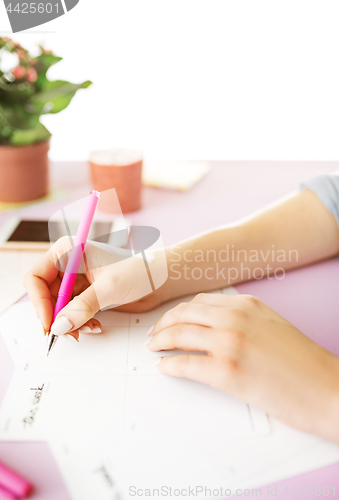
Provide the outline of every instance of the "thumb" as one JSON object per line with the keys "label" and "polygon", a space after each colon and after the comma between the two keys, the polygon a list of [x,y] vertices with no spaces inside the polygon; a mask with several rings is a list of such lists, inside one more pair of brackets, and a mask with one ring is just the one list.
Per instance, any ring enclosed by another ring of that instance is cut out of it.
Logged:
{"label": "thumb", "polygon": [[99,304],[93,283],[83,292],[72,300],[60,311],[51,327],[51,333],[55,335],[63,335],[79,328],[89,320],[93,318],[96,313],[100,310]]}

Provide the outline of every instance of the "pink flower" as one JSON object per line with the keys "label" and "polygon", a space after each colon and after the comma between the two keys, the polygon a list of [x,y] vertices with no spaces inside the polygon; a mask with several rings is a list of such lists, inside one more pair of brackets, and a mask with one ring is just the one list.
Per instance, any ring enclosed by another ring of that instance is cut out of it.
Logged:
{"label": "pink flower", "polygon": [[26,75],[28,82],[33,83],[37,81],[38,75],[35,69],[33,68],[29,68]]}
{"label": "pink flower", "polygon": [[22,79],[24,77],[25,73],[25,68],[22,66],[20,65],[12,69],[12,72],[13,76],[17,79]]}

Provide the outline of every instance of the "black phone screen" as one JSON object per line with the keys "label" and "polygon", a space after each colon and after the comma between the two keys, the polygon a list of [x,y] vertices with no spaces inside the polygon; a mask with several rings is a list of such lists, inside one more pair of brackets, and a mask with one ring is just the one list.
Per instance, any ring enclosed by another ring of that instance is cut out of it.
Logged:
{"label": "black phone screen", "polygon": [[[49,227],[53,236],[53,242],[63,236],[67,235],[64,225],[57,222],[53,222],[34,220],[21,220],[7,241],[12,242],[50,242]],[[107,243],[112,229],[112,222],[99,222],[97,221],[92,224],[91,230],[89,235],[89,239],[104,242],[102,243]],[[80,221],[68,221],[68,228],[71,235],[75,235]]]}

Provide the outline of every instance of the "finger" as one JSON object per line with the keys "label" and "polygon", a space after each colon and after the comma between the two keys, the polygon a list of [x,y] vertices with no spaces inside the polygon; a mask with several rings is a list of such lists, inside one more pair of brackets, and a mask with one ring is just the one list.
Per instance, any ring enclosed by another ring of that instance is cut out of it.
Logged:
{"label": "finger", "polygon": [[68,338],[73,337],[78,343],[79,341],[79,333],[78,331],[74,331],[74,332],[69,333],[63,336],[66,338]]}
{"label": "finger", "polygon": [[85,275],[83,274],[78,274],[73,291],[72,296],[73,294],[73,298],[81,293],[90,286],[90,285]]}
{"label": "finger", "polygon": [[183,302],[165,313],[154,326],[152,333],[155,334],[164,329],[180,323],[186,323],[199,325],[209,327],[214,327],[214,317],[216,309],[212,306],[205,304],[190,302]]}
{"label": "finger", "polygon": [[79,333],[88,334],[98,334],[102,332],[102,330],[101,323],[97,320],[93,318],[94,319],[92,319],[88,321],[78,329]]}
{"label": "finger", "polygon": [[31,300],[36,309],[37,315],[42,323],[45,331],[48,331],[53,318],[53,307],[49,285],[54,282],[58,275],[58,270],[55,264],[60,256],[68,250],[70,246],[69,238],[62,238],[45,253],[26,274],[24,278],[24,285]]}
{"label": "finger", "polygon": [[214,340],[213,330],[210,328],[198,325],[186,324],[180,324],[162,330],[158,333],[148,338],[146,344],[149,350],[154,351],[177,349],[181,349],[191,351],[198,351],[211,352],[215,343]]}
{"label": "finger", "polygon": [[220,293],[199,293],[190,301],[193,303],[198,303],[210,305],[217,307],[234,307],[239,299],[239,295],[227,295]]}
{"label": "finger", "polygon": [[69,302],[60,312],[57,316],[51,328],[51,332],[57,335],[62,335],[74,330],[78,330],[81,326],[86,324],[100,309],[95,290],[95,285],[93,284],[82,293]]}
{"label": "finger", "polygon": [[155,363],[160,372],[171,376],[193,380],[210,385],[212,385],[212,381],[215,376],[215,364],[212,356],[206,355],[199,355],[185,354],[183,355],[177,355],[158,358]]}
{"label": "finger", "polygon": [[61,283],[61,279],[58,275],[57,277],[49,286],[53,308],[55,307],[55,304],[57,300],[58,294],[60,287]]}
{"label": "finger", "polygon": [[53,306],[51,294],[49,289],[48,284],[45,280],[37,276],[31,274],[25,276],[24,281],[24,285],[29,295],[29,297],[35,307],[36,311],[38,317],[42,323],[45,333],[49,330],[50,325],[52,321],[53,313]]}

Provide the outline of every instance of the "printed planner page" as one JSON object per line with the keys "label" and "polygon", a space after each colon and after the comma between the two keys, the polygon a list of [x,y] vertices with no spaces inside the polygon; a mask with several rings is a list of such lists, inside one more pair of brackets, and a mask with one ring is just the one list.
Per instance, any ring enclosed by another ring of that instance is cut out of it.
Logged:
{"label": "printed planner page", "polygon": [[[250,408],[244,403],[231,396],[192,381],[164,377],[156,368],[152,360],[160,354],[149,352],[144,345],[148,328],[165,312],[189,297],[169,302],[152,311],[138,315],[117,312],[110,310],[98,313],[97,317],[102,323],[103,333],[99,335],[82,335],[78,345],[64,337],[59,338],[50,356],[46,357],[46,338],[42,334],[38,320],[26,317],[20,319],[22,330],[29,321],[34,321],[27,332],[17,368],[0,413],[0,435],[2,439],[22,440],[47,439],[51,436],[91,443],[98,443],[106,436],[121,436],[122,432],[138,431],[151,435],[155,432],[163,432],[186,436],[200,434],[204,430],[226,426],[232,429],[231,435],[257,432],[270,433],[270,428],[267,416]],[[168,351],[163,355],[175,355],[180,353]],[[236,293],[234,289],[227,289],[224,293]]]}
{"label": "printed planner page", "polygon": [[[152,311],[140,314],[130,314],[107,310],[97,314],[104,331],[99,335],[81,335],[79,345],[60,336],[51,355],[46,357],[46,338],[31,306],[14,306],[0,323],[0,330],[8,346],[12,346],[11,339],[16,339],[21,348],[11,349],[17,368],[0,412],[0,440],[49,440],[59,463],[73,463],[74,471],[65,477],[74,498],[85,499],[84,491],[102,491],[102,499],[111,499],[118,493],[121,499],[128,498],[130,485],[136,483],[145,489],[150,482],[156,488],[153,478],[157,469],[157,483],[165,482],[182,487],[190,479],[213,486],[221,481],[229,485],[262,484],[267,480],[278,480],[287,474],[290,459],[298,455],[298,466],[304,471],[339,460],[339,448],[310,435],[292,430],[270,418],[266,414],[227,394],[196,382],[164,376],[154,366],[154,359],[160,353],[151,353],[145,346],[146,332],[165,312],[191,296],[169,302]],[[81,480],[83,469],[88,471],[88,484],[86,488]],[[235,294],[236,290],[229,288],[216,293]],[[7,327],[16,315],[16,329]],[[181,351],[167,351],[160,355],[177,355]],[[201,491],[198,497],[206,498]]]}

